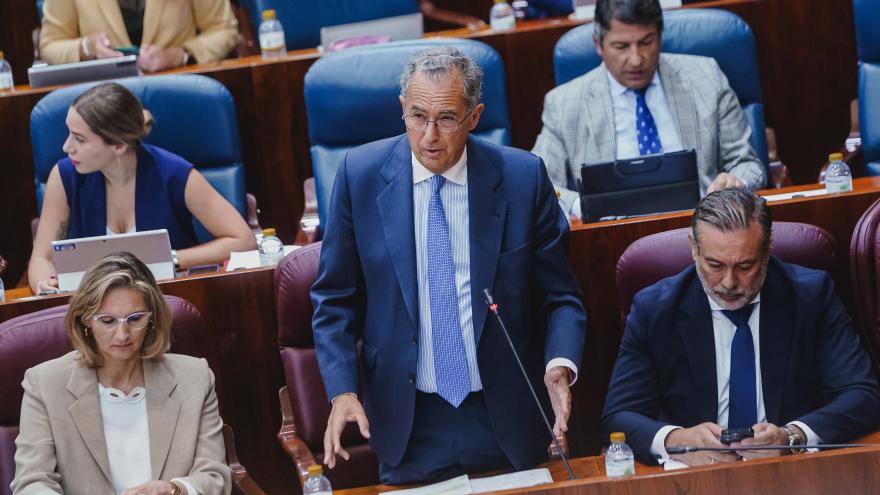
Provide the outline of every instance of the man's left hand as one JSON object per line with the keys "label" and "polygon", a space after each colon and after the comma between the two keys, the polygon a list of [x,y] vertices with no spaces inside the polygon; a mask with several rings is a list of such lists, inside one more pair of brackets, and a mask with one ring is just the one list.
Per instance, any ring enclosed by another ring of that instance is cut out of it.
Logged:
{"label": "man's left hand", "polygon": [[[754,438],[746,438],[739,442],[730,443],[730,446],[744,449],[750,446],[773,445],[788,445],[789,441],[789,437],[786,431],[776,425],[768,423],[760,423],[753,426]],[[786,451],[780,450],[737,450],[737,454],[747,459],[774,457],[779,456]]]}
{"label": "man's left hand", "polygon": [[569,418],[571,410],[571,393],[569,387],[569,369],[563,366],[556,366],[547,371],[544,377],[544,382],[548,391],[555,417],[555,423],[553,428],[554,434],[558,437],[563,435],[567,430],[567,422]]}
{"label": "man's left hand", "polygon": [[721,189],[745,186],[745,183],[739,178],[726,172],[722,172],[716,176],[715,180],[711,183],[707,189],[707,194],[708,194]]}
{"label": "man's left hand", "polygon": [[182,66],[184,61],[184,50],[180,47],[172,47],[164,49],[156,45],[146,44],[141,46],[137,62],[139,67],[146,72],[156,72]]}

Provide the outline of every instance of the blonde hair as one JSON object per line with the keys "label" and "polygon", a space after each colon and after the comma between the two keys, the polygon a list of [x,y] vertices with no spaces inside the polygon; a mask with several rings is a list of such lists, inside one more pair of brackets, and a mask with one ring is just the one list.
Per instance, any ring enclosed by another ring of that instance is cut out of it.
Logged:
{"label": "blonde hair", "polygon": [[68,337],[74,349],[79,350],[81,363],[90,368],[97,368],[103,366],[103,360],[99,351],[93,334],[85,322],[95,315],[105,296],[114,289],[133,289],[141,292],[148,309],[152,314],[140,352],[143,359],[160,359],[170,347],[171,314],[151,272],[144,263],[128,252],[110,253],[87,271],[78,289],[71,298],[68,311],[65,318],[65,325]]}
{"label": "blonde hair", "polygon": [[133,148],[137,148],[145,136],[150,132],[153,122],[153,116],[149,111],[143,108],[139,100],[130,90],[119,84],[110,82],[96,85],[84,92],[75,99],[71,106],[83,119],[92,131],[108,144],[125,144]]}

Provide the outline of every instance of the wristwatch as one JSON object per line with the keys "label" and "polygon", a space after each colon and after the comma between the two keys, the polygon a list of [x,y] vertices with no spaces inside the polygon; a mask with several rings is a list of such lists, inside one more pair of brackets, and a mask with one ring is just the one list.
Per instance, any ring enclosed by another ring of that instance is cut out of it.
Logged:
{"label": "wristwatch", "polygon": [[171,495],[182,495],[184,492],[180,485],[173,481],[168,481],[171,485]]}
{"label": "wristwatch", "polygon": [[177,252],[177,251],[172,249],[171,251],[172,259],[173,266],[175,271],[179,271],[180,269],[180,265],[179,258]]}
{"label": "wristwatch", "polygon": [[803,452],[804,450],[801,446],[806,445],[806,439],[800,429],[792,425],[787,425],[782,428],[788,435],[788,444],[791,448],[791,454],[797,454]]}

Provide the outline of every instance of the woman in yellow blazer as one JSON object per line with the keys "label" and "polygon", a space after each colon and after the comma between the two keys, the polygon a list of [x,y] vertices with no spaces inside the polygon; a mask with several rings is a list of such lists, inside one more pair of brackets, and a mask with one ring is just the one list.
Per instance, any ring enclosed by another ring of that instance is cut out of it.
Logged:
{"label": "woman in yellow blazer", "polygon": [[[206,63],[221,60],[234,48],[237,36],[237,22],[228,0],[45,0],[40,38],[41,58],[49,64],[67,63],[98,58],[109,58],[123,55],[116,48],[139,45],[139,64],[144,71],[152,72],[181,66],[191,62]],[[140,35],[140,42],[134,41],[130,35]]]}
{"label": "woman in yellow blazer", "polygon": [[87,272],[78,291],[73,296],[64,322],[74,351],[27,370],[23,383],[24,392],[15,454],[16,474],[11,486],[14,495],[57,493],[77,494],[228,495],[231,490],[231,472],[226,464],[222,427],[212,374],[205,360],[182,355],[169,354],[171,315],[149,269],[130,253],[117,253],[106,257]]}

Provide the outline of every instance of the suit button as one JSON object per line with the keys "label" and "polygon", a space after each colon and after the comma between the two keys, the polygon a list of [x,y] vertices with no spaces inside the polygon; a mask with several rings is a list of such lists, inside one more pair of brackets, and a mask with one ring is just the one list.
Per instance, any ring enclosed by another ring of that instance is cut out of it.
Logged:
{"label": "suit button", "polygon": [[412,340],[412,344],[417,347],[418,343],[417,337],[413,337]]}
{"label": "suit button", "polygon": [[416,380],[415,374],[411,373],[409,374],[408,375],[408,380],[410,384],[414,384]]}

